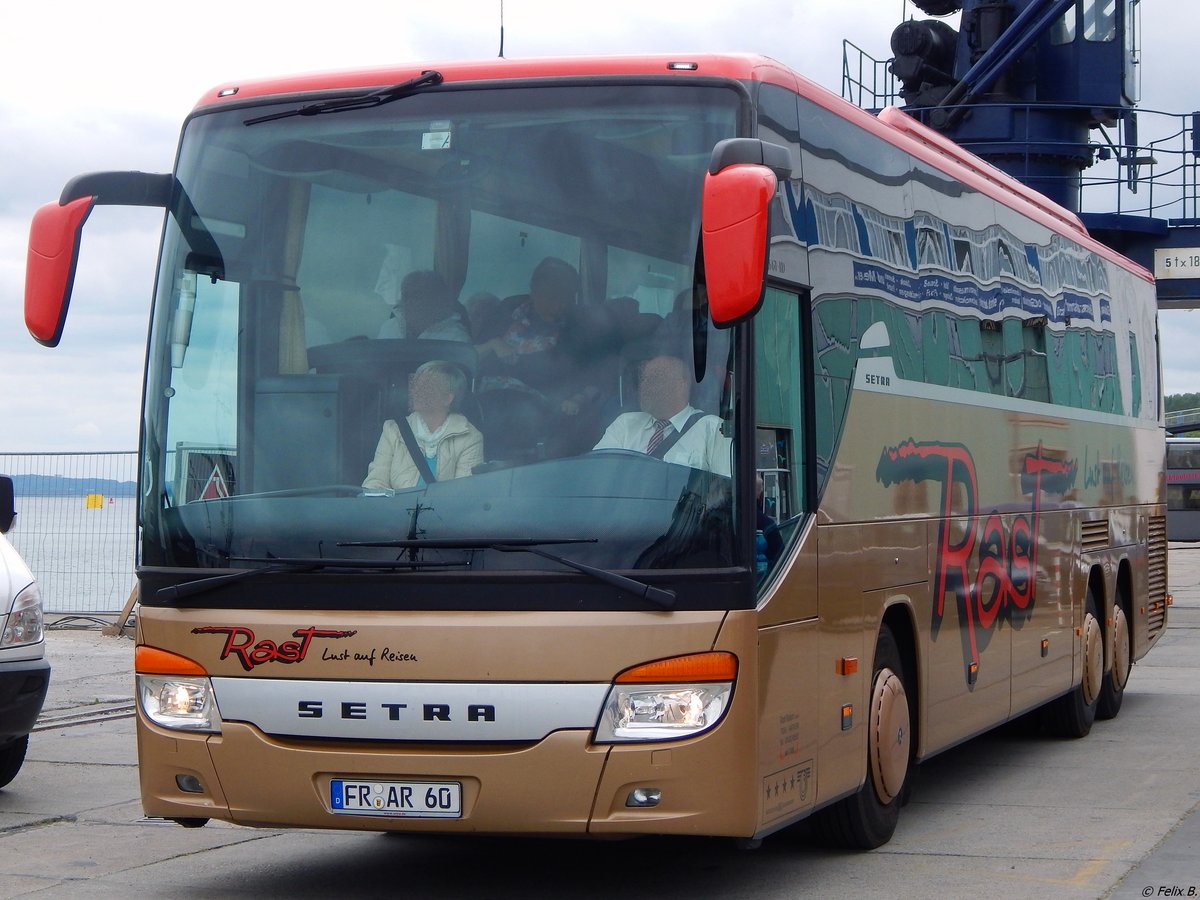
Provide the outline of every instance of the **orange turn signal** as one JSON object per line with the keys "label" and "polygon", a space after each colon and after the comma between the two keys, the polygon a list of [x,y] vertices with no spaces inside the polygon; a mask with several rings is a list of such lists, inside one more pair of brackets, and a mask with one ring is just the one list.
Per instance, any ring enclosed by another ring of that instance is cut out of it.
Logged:
{"label": "orange turn signal", "polygon": [[730,682],[736,679],[738,665],[736,656],[727,652],[707,652],[686,655],[656,661],[636,666],[621,673],[615,679],[616,683]]}
{"label": "orange turn signal", "polygon": [[208,673],[202,665],[189,658],[158,648],[146,645],[138,645],[135,649],[135,672],[141,674],[195,676],[206,676]]}

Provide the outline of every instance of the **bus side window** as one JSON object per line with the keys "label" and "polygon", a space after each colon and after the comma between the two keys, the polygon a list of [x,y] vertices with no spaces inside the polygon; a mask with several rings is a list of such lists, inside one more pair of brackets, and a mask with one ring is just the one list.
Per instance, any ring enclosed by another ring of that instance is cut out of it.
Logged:
{"label": "bus side window", "polygon": [[763,305],[755,319],[755,445],[756,467],[762,485],[757,504],[757,530],[763,532],[764,541],[759,541],[759,579],[771,571],[781,558],[783,548],[794,532],[805,506],[803,501],[802,440],[803,406],[801,386],[801,304],[799,294],[771,286],[767,289]]}

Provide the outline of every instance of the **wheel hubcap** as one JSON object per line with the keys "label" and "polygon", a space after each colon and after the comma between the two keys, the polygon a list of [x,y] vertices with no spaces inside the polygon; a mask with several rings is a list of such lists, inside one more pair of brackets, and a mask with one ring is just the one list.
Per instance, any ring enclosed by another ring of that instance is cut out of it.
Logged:
{"label": "wheel hubcap", "polygon": [[1101,687],[1103,672],[1103,650],[1099,623],[1090,610],[1085,616],[1084,626],[1083,697],[1085,704],[1090,706],[1097,701]]}
{"label": "wheel hubcap", "polygon": [[877,675],[872,696],[872,731],[870,735],[871,774],[877,794],[882,802],[888,803],[901,792],[907,772],[910,755],[911,730],[908,704],[902,680],[891,669],[883,669]]}
{"label": "wheel hubcap", "polygon": [[1112,674],[1113,686],[1119,691],[1124,689],[1129,674],[1131,656],[1130,639],[1128,622],[1122,607],[1116,606],[1114,610],[1114,656]]}

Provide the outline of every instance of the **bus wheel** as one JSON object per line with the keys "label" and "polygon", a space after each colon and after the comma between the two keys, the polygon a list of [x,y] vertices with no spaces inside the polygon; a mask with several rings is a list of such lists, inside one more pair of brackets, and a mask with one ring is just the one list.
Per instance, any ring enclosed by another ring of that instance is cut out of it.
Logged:
{"label": "bus wheel", "polygon": [[206,817],[176,817],[170,820],[183,827],[191,829],[204,827],[210,820]]}
{"label": "bus wheel", "polygon": [[1128,621],[1119,596],[1113,611],[1113,636],[1114,650],[1111,671],[1103,680],[1096,714],[1099,719],[1112,719],[1119,713],[1122,704],[1124,691],[1131,669],[1131,641]]}
{"label": "bus wheel", "polygon": [[912,754],[912,716],[901,655],[891,629],[884,624],[877,639],[869,716],[867,724],[868,761],[865,782],[855,794],[836,803],[818,813],[813,823],[830,844],[853,849],[875,849],[890,840],[896,828],[910,770]]}
{"label": "bus wheel", "polygon": [[1058,736],[1068,738],[1081,738],[1088,734],[1096,716],[1104,679],[1103,664],[1103,637],[1097,613],[1097,606],[1090,587],[1087,592],[1082,636],[1083,644],[1081,681],[1072,691],[1045,705],[1043,721],[1048,731]]}

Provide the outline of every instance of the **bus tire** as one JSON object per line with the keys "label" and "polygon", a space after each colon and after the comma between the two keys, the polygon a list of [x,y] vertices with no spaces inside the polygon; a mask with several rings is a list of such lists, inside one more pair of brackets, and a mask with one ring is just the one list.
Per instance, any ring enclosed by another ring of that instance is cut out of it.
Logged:
{"label": "bus tire", "polygon": [[175,817],[170,820],[185,828],[191,829],[204,827],[211,820],[206,817]]}
{"label": "bus tire", "polygon": [[1096,715],[1099,719],[1114,719],[1121,709],[1125,687],[1131,670],[1131,639],[1127,617],[1122,603],[1122,599],[1119,595],[1114,605],[1112,626],[1113,636],[1113,658],[1110,672],[1103,679]]}
{"label": "bus tire", "polygon": [[1097,606],[1091,587],[1087,591],[1082,633],[1083,647],[1081,681],[1071,691],[1046,705],[1043,709],[1043,723],[1050,733],[1063,738],[1082,738],[1088,734],[1096,717],[1104,679],[1103,664],[1103,636],[1097,612]]}
{"label": "bus tire", "polygon": [[868,756],[866,777],[859,791],[817,813],[813,823],[827,843],[843,848],[865,850],[877,848],[890,840],[897,825],[900,808],[905,803],[912,762],[912,711],[902,658],[890,627],[883,625],[876,642],[868,723]]}

